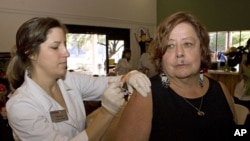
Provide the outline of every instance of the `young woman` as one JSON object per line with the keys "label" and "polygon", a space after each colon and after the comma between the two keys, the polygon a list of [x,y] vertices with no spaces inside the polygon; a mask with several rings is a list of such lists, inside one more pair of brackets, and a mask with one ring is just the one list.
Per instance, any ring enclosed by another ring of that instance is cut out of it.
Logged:
{"label": "young woman", "polygon": [[[145,95],[147,91],[150,91],[150,82],[144,74],[133,71],[123,76],[109,77],[94,77],[85,75],[81,73],[67,71],[67,58],[70,55],[66,47],[66,35],[67,31],[64,25],[56,19],[48,17],[36,17],[25,22],[18,30],[16,36],[16,51],[8,67],[7,73],[8,79],[14,92],[7,103],[7,114],[10,124],[17,139],[28,141],[64,141],[73,140],[75,141],[100,140],[111,122],[114,116],[120,109],[124,102],[124,97],[121,90],[122,82],[127,82],[128,86],[132,87],[140,91]],[[86,122],[86,115],[83,100],[102,100],[102,104],[101,111],[91,123],[87,127]]]}

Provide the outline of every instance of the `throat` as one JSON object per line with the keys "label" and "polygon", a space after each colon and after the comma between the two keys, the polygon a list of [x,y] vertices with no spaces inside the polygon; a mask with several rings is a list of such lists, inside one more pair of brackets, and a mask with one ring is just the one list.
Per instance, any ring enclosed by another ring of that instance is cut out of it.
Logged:
{"label": "throat", "polygon": [[203,89],[199,87],[198,89],[197,86],[195,90],[195,88],[193,89],[175,89],[175,92],[180,96],[184,98],[191,99],[193,99],[201,97],[205,94],[204,93]]}
{"label": "throat", "polygon": [[53,91],[52,91],[48,94],[58,103],[67,111],[67,107],[63,96],[59,87],[58,85],[57,88]]}

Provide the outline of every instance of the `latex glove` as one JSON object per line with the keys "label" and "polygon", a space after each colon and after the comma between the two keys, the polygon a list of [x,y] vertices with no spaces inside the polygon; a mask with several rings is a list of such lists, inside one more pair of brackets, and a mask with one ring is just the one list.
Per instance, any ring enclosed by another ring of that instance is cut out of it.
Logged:
{"label": "latex glove", "polygon": [[106,109],[111,113],[114,115],[116,115],[120,110],[125,101],[124,96],[122,92],[121,85],[122,87],[122,82],[112,82],[111,84],[110,82],[108,87],[104,92],[102,102],[102,106]]}
{"label": "latex glove", "polygon": [[128,89],[129,92],[132,93],[134,89],[138,91],[142,96],[147,97],[147,93],[151,92],[151,83],[148,77],[148,75],[147,77],[144,73],[134,70],[132,72],[131,70],[128,74],[127,73],[125,77]]}

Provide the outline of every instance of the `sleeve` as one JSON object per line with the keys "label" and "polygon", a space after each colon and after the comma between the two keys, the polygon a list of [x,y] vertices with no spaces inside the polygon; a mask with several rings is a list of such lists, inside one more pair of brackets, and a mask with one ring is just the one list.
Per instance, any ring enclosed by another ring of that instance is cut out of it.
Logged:
{"label": "sleeve", "polygon": [[126,68],[126,65],[124,59],[120,59],[117,64],[115,68],[116,73],[119,74],[123,72],[124,72],[124,68]]}
{"label": "sleeve", "polygon": [[[67,125],[65,127],[65,123],[53,123],[49,122],[47,118],[42,111],[38,109],[38,105],[37,105],[33,102],[29,100],[22,100],[14,99],[16,100],[12,100],[8,101],[7,106],[8,115],[9,123],[15,134],[18,139],[28,141],[39,141],[43,140],[50,141],[88,141],[88,137],[85,130],[84,130],[77,134],[76,130],[74,131],[70,129]],[[69,137],[63,134],[58,133],[57,128],[61,128],[64,127],[65,131],[65,133],[73,135],[71,136],[73,137]],[[53,124],[58,124],[54,127]],[[64,124],[63,126],[60,124]]]}
{"label": "sleeve", "polygon": [[116,73],[120,75],[123,74],[125,74],[132,70],[132,65],[125,59],[121,59],[118,63],[116,69]]}
{"label": "sleeve", "polygon": [[115,69],[117,72],[120,68],[122,63],[122,59],[120,59],[119,61],[118,59],[117,65],[116,63]]}
{"label": "sleeve", "polygon": [[139,69],[143,69],[145,66],[144,62],[146,62],[146,54],[145,53],[141,55],[139,62],[140,62],[139,65]]}
{"label": "sleeve", "polygon": [[143,68],[142,63],[142,55],[139,60],[138,67],[139,71],[140,70]]}
{"label": "sleeve", "polygon": [[104,91],[108,86],[108,83],[111,82],[115,82],[120,81],[122,76],[113,76],[105,77],[107,76],[99,77],[92,77],[94,76],[84,74],[80,72],[69,72],[69,74],[67,74],[67,83],[71,83],[70,85],[76,88],[81,95],[82,99],[88,101],[100,101],[102,97],[102,95]]}

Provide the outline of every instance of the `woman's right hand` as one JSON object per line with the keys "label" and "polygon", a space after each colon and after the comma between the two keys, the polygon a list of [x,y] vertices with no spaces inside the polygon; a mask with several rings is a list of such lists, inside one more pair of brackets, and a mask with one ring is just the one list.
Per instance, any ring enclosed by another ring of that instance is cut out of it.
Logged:
{"label": "woman's right hand", "polygon": [[116,115],[120,110],[125,101],[121,86],[122,86],[122,82],[113,82],[111,83],[110,83],[108,87],[104,92],[102,100],[102,106],[111,113],[113,114],[111,115]]}

